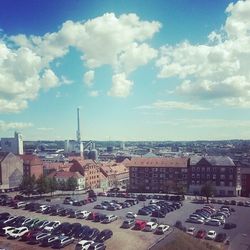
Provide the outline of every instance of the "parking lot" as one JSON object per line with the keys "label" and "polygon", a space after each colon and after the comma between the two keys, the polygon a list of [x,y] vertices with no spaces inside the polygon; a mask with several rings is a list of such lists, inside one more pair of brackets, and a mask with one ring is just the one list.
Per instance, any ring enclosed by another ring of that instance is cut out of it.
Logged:
{"label": "parking lot", "polygon": [[[75,210],[81,210],[94,211],[106,214],[113,214],[118,216],[119,219],[109,224],[103,224],[99,222],[93,222],[89,220],[47,215],[28,211],[21,209],[14,209],[7,207],[0,206],[0,212],[4,212],[9,211],[11,214],[22,215],[29,217],[40,218],[51,220],[59,220],[62,222],[81,222],[81,224],[97,228],[100,230],[107,228],[112,230],[114,234],[113,237],[106,242],[107,249],[147,249],[151,246],[163,236],[156,235],[151,232],[136,231],[129,229],[121,229],[120,227],[123,221],[126,217],[127,212],[137,213],[139,209],[149,204],[149,200],[143,201],[139,201],[139,203],[130,207],[112,211],[93,209],[94,206],[104,201],[110,201],[115,200],[123,202],[128,198],[110,197],[102,197],[98,196],[97,201],[80,206],[76,206],[63,204],[64,197],[51,199],[48,203],[45,199],[37,200],[40,204],[48,204],[53,205],[57,204],[61,207],[72,208]],[[189,200],[185,200],[182,207],[166,214],[165,218],[155,218],[162,224],[174,225],[176,221],[181,221],[186,228],[195,227],[195,230],[204,229],[207,231],[214,230],[218,233],[220,232],[224,232],[230,237],[230,243],[229,250],[247,249],[250,244],[249,240],[250,230],[250,207],[231,205],[235,210],[225,221],[237,224],[237,227],[229,230],[223,229],[223,226],[212,226],[201,224],[188,223],[186,221],[190,214],[191,214],[205,205],[194,203]],[[135,218],[138,219],[149,221],[152,217],[148,215],[147,216],[139,215]],[[87,195],[72,195],[73,198],[81,200],[87,198]],[[212,204],[216,209],[220,208],[222,204]],[[74,249],[75,244],[67,247],[64,249]],[[0,247],[1,245],[2,237],[0,237]],[[27,244],[25,249],[28,249]],[[13,248],[5,248],[8,249],[15,249]]]}

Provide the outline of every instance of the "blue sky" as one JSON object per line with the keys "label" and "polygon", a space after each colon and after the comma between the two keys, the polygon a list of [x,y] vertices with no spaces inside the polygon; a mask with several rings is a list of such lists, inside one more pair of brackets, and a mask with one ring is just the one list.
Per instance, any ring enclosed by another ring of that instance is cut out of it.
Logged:
{"label": "blue sky", "polygon": [[233,1],[223,0],[217,1],[179,0],[173,1],[157,0],[115,1],[44,0],[28,1],[1,0],[0,5],[0,135],[11,136],[15,130],[21,131],[26,140],[49,139],[75,139],[76,123],[76,108],[81,106],[81,126],[82,138],[88,140],[185,140],[250,139],[250,120],[249,116],[250,100],[250,75],[249,71],[250,55],[250,1]]}

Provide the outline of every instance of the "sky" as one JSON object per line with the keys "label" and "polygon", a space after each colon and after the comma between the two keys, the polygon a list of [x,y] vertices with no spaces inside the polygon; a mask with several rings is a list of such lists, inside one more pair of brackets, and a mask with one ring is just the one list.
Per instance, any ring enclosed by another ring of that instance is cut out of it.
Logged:
{"label": "sky", "polygon": [[136,140],[205,140],[250,139],[250,1],[208,0],[177,0],[173,1],[159,0],[30,0],[23,1],[15,0],[0,0],[0,137],[8,137],[13,135],[15,130],[21,132],[25,140],[63,140],[76,138],[76,109],[80,106],[81,136],[83,140],[121,140],[125,141]]}

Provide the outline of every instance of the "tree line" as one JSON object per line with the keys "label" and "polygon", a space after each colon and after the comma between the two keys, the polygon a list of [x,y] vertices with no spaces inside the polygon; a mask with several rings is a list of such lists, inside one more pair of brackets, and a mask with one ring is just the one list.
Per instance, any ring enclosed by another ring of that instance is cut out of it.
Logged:
{"label": "tree line", "polygon": [[22,194],[29,196],[33,194],[38,194],[43,195],[41,194],[51,193],[52,196],[54,192],[58,190],[65,191],[75,191],[77,187],[77,182],[76,178],[72,177],[71,177],[65,181],[57,181],[55,177],[40,176],[37,180],[34,175],[32,176],[24,176],[20,185],[19,188]]}

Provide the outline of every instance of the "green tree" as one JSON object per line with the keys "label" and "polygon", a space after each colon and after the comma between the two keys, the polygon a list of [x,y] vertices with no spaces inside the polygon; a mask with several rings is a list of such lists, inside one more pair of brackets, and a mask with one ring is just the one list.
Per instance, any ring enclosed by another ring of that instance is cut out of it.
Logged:
{"label": "green tree", "polygon": [[24,176],[21,183],[19,187],[23,194],[30,196],[33,192],[35,188],[36,184],[36,180],[34,175],[31,176],[33,177],[28,176]]}
{"label": "green tree", "polygon": [[37,186],[38,193],[41,195],[42,194],[48,193],[50,191],[49,186],[49,181],[48,177],[46,177],[42,175],[41,175],[36,182]]}
{"label": "green tree", "polygon": [[67,180],[66,184],[67,188],[67,190],[72,191],[74,192],[76,189],[78,185],[77,183],[77,179],[73,177],[71,177]]}
{"label": "green tree", "polygon": [[212,197],[215,191],[215,189],[212,183],[208,182],[206,182],[201,188],[201,194],[206,197],[207,201],[207,203],[209,202],[209,198]]}
{"label": "green tree", "polygon": [[51,197],[56,190],[57,190],[58,186],[58,185],[57,181],[55,177],[51,178],[49,178],[48,182],[48,186],[49,192],[51,193]]}

